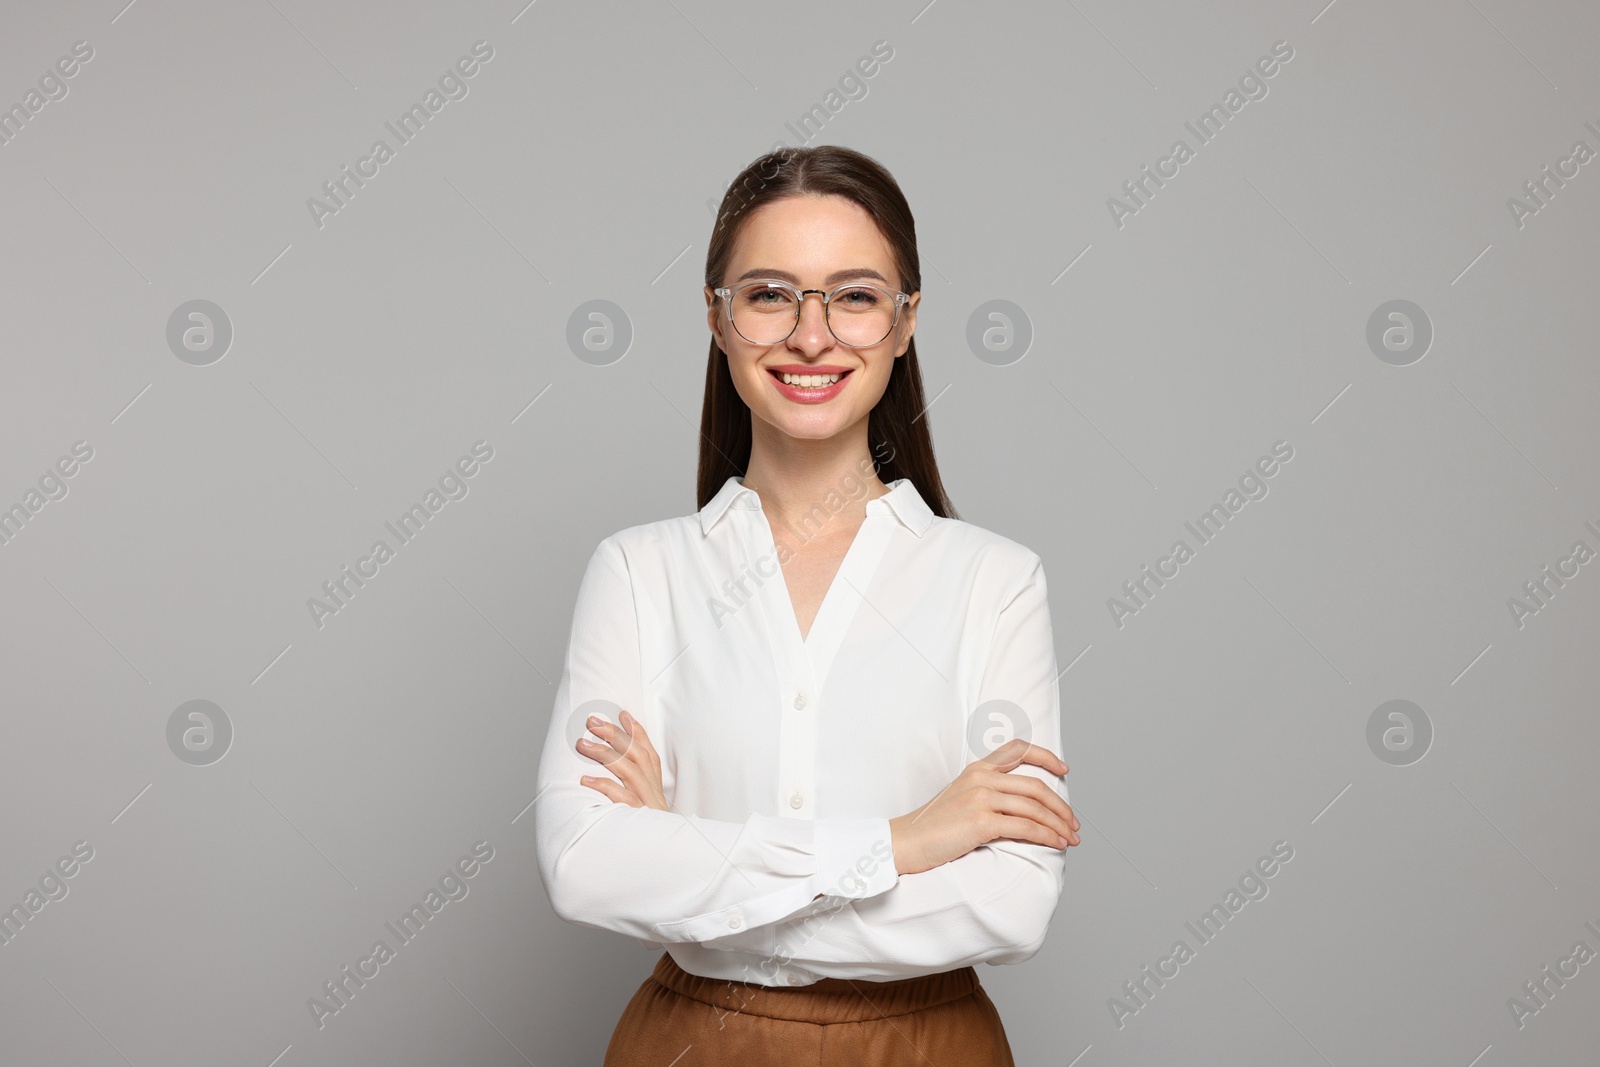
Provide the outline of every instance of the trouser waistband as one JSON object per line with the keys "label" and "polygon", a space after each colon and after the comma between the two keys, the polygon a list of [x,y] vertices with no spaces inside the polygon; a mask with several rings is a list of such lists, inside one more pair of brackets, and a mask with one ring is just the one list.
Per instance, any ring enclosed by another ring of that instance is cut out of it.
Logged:
{"label": "trouser waistband", "polygon": [[853,979],[824,978],[803,987],[778,987],[693,975],[684,969],[665,951],[654,967],[652,978],[668,989],[721,1010],[778,1019],[825,1024],[873,1020],[920,1011],[970,995],[980,987],[978,976],[971,966],[928,975],[882,982]]}

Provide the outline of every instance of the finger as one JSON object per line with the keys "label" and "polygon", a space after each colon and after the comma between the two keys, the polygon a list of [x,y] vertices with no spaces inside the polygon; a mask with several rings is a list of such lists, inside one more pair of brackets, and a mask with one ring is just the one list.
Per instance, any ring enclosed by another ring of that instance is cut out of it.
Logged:
{"label": "finger", "polygon": [[643,805],[630,789],[611,779],[585,776],[580,779],[580,783],[601,793],[613,801],[635,807],[639,807]]}
{"label": "finger", "polygon": [[616,752],[611,746],[580,738],[576,744],[580,754],[599,763],[614,775],[638,797],[648,796],[649,782],[658,772],[638,767],[635,762]]}
{"label": "finger", "polygon": [[659,766],[659,756],[649,738],[642,723],[624,708],[620,714],[624,726],[628,731],[633,741],[638,744],[644,753]]}
{"label": "finger", "polygon": [[1040,801],[1020,793],[1000,793],[994,801],[994,810],[1003,814],[1031,819],[1050,831],[1051,835],[1064,837],[1072,844],[1078,843],[1078,832],[1067,820]]}
{"label": "finger", "polygon": [[585,737],[580,737],[576,743],[576,747],[581,754],[598,762],[610,770],[622,765],[622,756],[609,745],[591,740]]}
{"label": "finger", "polygon": [[660,758],[649,739],[643,723],[625,709],[621,709],[619,716],[622,726],[632,741],[626,755],[634,762],[638,769],[631,779],[636,792],[644,801],[646,806],[663,810],[671,810],[664,797]]}
{"label": "finger", "polygon": [[626,710],[621,710],[619,716],[622,724],[614,724],[592,715],[586,724],[592,732],[604,739],[614,751],[624,758],[630,759],[655,776],[660,775],[660,759],[649,740],[642,724]]}
{"label": "finger", "polygon": [[1048,783],[1036,777],[1029,775],[1003,774],[994,778],[991,783],[997,789],[1010,793],[1029,796],[1051,809],[1059,818],[1069,823],[1074,832],[1080,828],[1079,821],[1071,807]]}
{"label": "finger", "polygon": [[597,715],[590,715],[586,721],[586,725],[589,731],[606,742],[620,755],[627,755],[632,745],[633,740],[628,733],[615,724],[608,721]]}
{"label": "finger", "polygon": [[631,789],[612,779],[603,777],[590,777],[581,783],[599,792],[615,803],[636,807],[641,806],[640,802]]}
{"label": "finger", "polygon": [[1056,818],[1068,824],[1073,831],[1080,830],[1080,823],[1071,807],[1048,783],[1030,775],[1007,774],[999,777],[993,784],[995,788],[1003,792],[1028,797],[1050,810]]}
{"label": "finger", "polygon": [[639,797],[650,795],[650,781],[657,776],[654,769],[642,767],[635,760],[623,754],[619,754],[609,745],[599,744],[580,737],[578,745],[583,754],[600,762]]}
{"label": "finger", "polygon": [[[1000,838],[1038,844],[1054,849],[1061,850],[1060,837],[1056,832],[1029,818],[997,814],[990,825],[996,838]],[[1073,840],[1069,836],[1069,847]]]}
{"label": "finger", "polygon": [[1039,766],[1053,774],[1064,775],[1069,769],[1066,763],[1048,749],[1031,743],[1021,738],[1015,738],[998,748],[984,762],[999,771],[1008,771],[1024,763]]}
{"label": "finger", "polygon": [[989,769],[1005,772],[1020,766],[1030,746],[1028,742],[1020,738],[1014,738],[994,749],[981,759],[969,765],[969,768]]}
{"label": "finger", "polygon": [[[590,731],[603,738],[610,752],[615,754],[616,760],[602,753],[608,768],[620,777],[625,777],[623,767],[631,764],[643,771],[646,778],[659,777],[659,759],[644,736],[643,727],[626,712],[622,711],[623,725],[614,724],[592,715],[586,723]],[[628,777],[629,784],[642,796],[646,795],[637,776]]]}

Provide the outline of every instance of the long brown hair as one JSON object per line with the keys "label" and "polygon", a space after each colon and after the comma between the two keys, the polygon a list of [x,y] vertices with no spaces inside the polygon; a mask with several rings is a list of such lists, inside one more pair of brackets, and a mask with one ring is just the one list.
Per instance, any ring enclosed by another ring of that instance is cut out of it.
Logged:
{"label": "long brown hair", "polygon": [[[781,148],[757,158],[732,181],[722,201],[706,258],[705,284],[713,289],[722,285],[741,227],[755,209],[775,199],[799,194],[838,195],[857,203],[873,218],[891,248],[904,291],[912,294],[920,290],[920,267],[912,212],[899,186],[883,165],[861,153],[841,146],[822,145],[797,149]],[[903,355],[895,359],[885,393],[869,414],[868,438],[883,483],[907,477],[936,516],[958,518],[945,492],[936,466],[914,336]],[[743,475],[749,463],[752,440],[752,413],[735,389],[725,354],[713,336],[710,343],[703,402],[697,484],[697,508],[703,508],[731,476]]]}

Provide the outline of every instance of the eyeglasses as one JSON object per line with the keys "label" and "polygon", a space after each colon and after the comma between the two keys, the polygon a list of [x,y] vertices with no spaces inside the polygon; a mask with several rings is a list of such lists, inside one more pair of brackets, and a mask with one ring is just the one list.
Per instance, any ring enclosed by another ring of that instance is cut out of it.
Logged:
{"label": "eyeglasses", "polygon": [[839,344],[856,348],[870,347],[884,340],[897,325],[900,308],[909,298],[908,294],[862,283],[848,283],[826,292],[819,289],[798,290],[793,286],[780,281],[758,281],[732,288],[715,288],[714,293],[727,301],[730,319],[736,332],[745,340],[755,345],[772,345],[785,341],[798,325],[802,303],[806,295],[816,293],[823,298],[826,325]]}

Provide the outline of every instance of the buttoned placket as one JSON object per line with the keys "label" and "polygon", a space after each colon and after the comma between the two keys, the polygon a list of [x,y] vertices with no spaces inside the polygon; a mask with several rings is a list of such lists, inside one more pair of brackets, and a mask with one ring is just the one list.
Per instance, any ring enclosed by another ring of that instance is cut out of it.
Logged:
{"label": "buttoned placket", "polygon": [[[865,516],[820,605],[807,634],[802,638],[781,568],[761,586],[757,596],[778,682],[779,741],[776,783],[778,816],[811,820],[817,816],[816,784],[822,688],[835,654],[856,615],[888,543],[894,520],[882,498],[867,502]],[[741,510],[746,548],[755,558],[777,559],[776,540],[757,496],[755,508]],[[803,984],[815,977],[786,965],[774,976],[790,984]]]}

